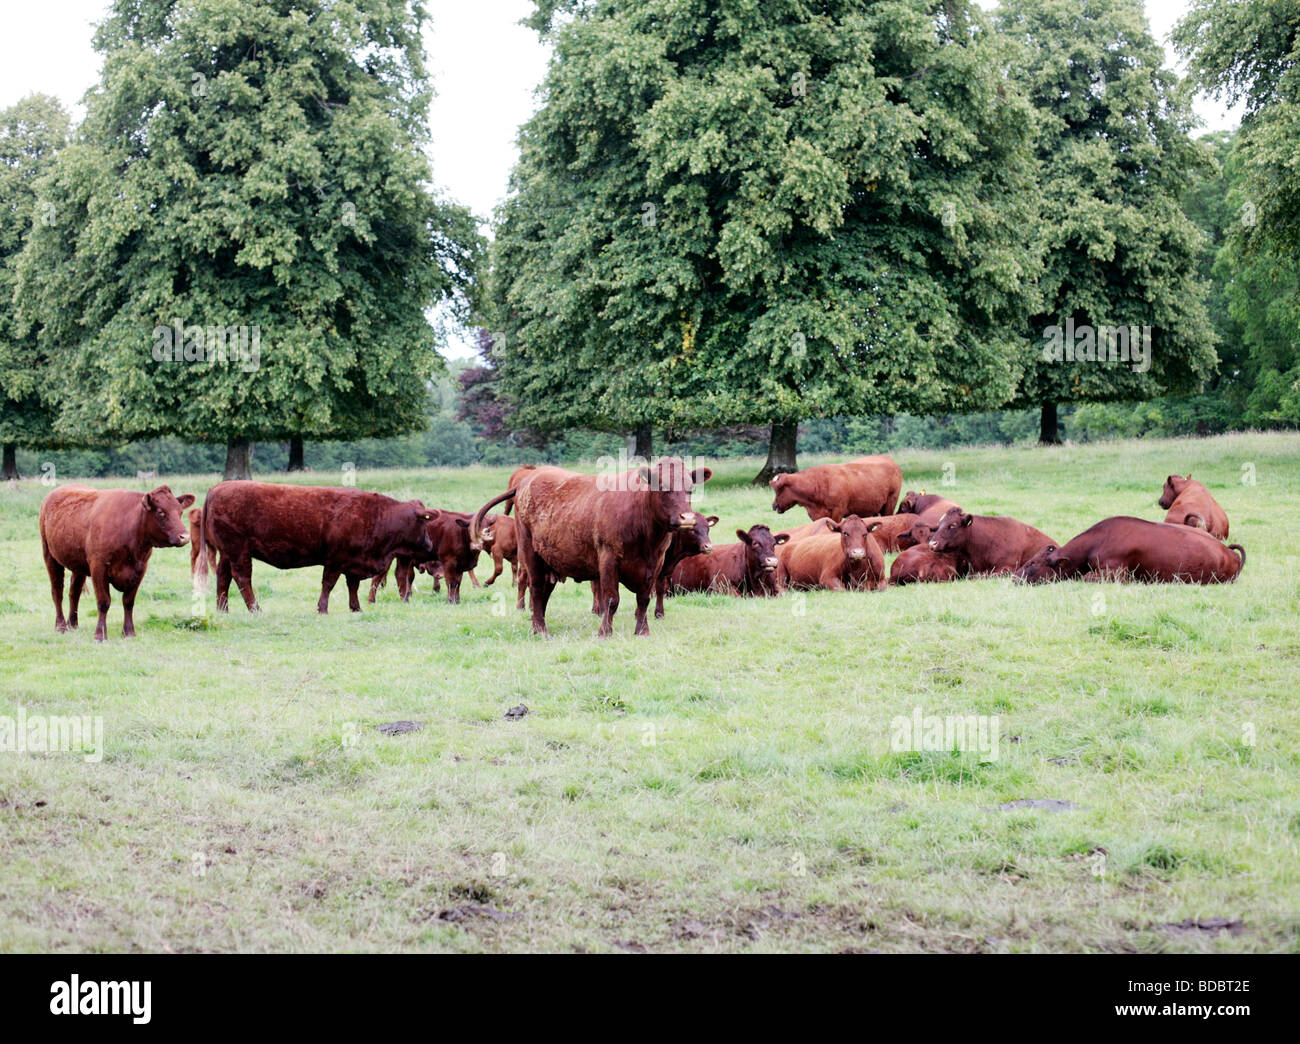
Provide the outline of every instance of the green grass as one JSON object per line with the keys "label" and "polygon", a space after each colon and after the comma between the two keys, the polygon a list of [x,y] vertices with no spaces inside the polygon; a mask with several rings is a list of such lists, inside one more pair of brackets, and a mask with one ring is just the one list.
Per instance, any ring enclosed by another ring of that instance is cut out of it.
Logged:
{"label": "green grass", "polygon": [[[71,753],[0,752],[0,950],[572,950],[1295,951],[1300,948],[1300,629],[1297,625],[1300,530],[1300,437],[1249,435],[1199,440],[899,454],[907,487],[942,491],[975,512],[1013,514],[1063,541],[1107,514],[1162,518],[1155,502],[1166,473],[1192,471],[1222,502],[1250,559],[1238,584],[1212,588],[1063,584],[1025,589],[1003,579],[766,601],[691,596],[673,600],[648,639],[634,639],[627,592],[610,641],[597,640],[586,586],[561,585],[550,604],[551,642],[532,637],[504,579],[450,607],[423,579],[410,606],[390,586],[361,615],[348,614],[342,583],[325,618],[314,613],[320,570],[253,569],[263,614],[205,612],[192,622],[187,551],[156,551],[135,610],[139,638],[124,642],[116,592],[105,646],[93,644],[93,598],[77,633],[56,635],[36,530],[40,482],[0,491],[0,715],[101,715],[106,752],[98,764]],[[359,486],[470,510],[501,489],[509,468],[360,473]],[[998,755],[891,749],[891,718],[923,714],[998,716]],[[769,493],[746,485],[758,462],[723,462],[696,505],[722,516],[718,534],[773,518]],[[1190,917],[1240,919],[1237,935],[1163,929]],[[1064,799],[1079,807],[1062,812],[998,806],[1023,798]],[[174,491],[203,493],[212,478],[169,479]],[[406,719],[424,729],[388,737],[375,726]],[[955,465],[956,486],[940,486],[945,463]],[[520,702],[531,712],[518,721],[503,716]],[[1258,484],[1239,481],[1250,462]]]}

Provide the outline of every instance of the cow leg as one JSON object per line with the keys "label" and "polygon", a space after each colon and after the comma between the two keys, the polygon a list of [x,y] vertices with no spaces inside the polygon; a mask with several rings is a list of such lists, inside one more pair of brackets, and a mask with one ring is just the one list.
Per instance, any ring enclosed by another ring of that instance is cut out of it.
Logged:
{"label": "cow leg", "polygon": [[232,579],[232,571],[230,563],[230,556],[221,556],[216,565],[217,580],[216,589],[216,607],[219,612],[228,612],[228,601],[229,589]]}
{"label": "cow leg", "polygon": [[656,580],[655,585],[656,593],[655,618],[660,619],[664,618],[664,602],[668,586],[669,578],[665,575],[661,575]]}
{"label": "cow leg", "polygon": [[473,587],[477,588],[482,586],[474,574],[474,570],[472,568],[468,571],[468,575],[471,581]]}
{"label": "cow leg", "polygon": [[[47,548],[43,548],[45,561],[50,581],[52,599],[56,608],[56,618],[55,623],[56,631],[60,633],[66,633],[69,625],[64,616],[63,607],[63,595],[65,568],[51,556]],[[73,614],[75,620],[75,608]]]}
{"label": "cow leg", "polygon": [[376,575],[372,578],[368,596],[368,602],[374,604],[376,600],[376,595],[378,590],[385,585],[388,577],[389,567],[385,566],[384,570]]}
{"label": "cow leg", "polygon": [[349,596],[349,609],[353,612],[361,612],[361,607],[358,595],[359,593],[359,586],[364,577],[358,575],[348,574],[346,580]]}
{"label": "cow leg", "polygon": [[600,578],[599,583],[601,607],[601,622],[598,632],[598,637],[609,637],[612,633],[612,622],[619,604],[619,561],[613,552],[603,549],[599,553],[599,566]]}
{"label": "cow leg", "polygon": [[602,615],[603,611],[603,607],[601,599],[600,586],[599,581],[592,580],[591,585],[592,600],[591,613],[594,615]]}
{"label": "cow leg", "polygon": [[523,566],[530,593],[533,634],[550,637],[545,621],[545,614],[550,595],[556,584],[547,566],[533,548],[530,537],[526,529],[520,526],[519,533],[519,559]]}
{"label": "cow leg", "polygon": [[494,564],[494,570],[490,578],[483,582],[483,587],[491,586],[496,579],[500,576],[503,570],[504,556],[495,553],[491,556]]}
{"label": "cow leg", "polygon": [[132,638],[136,637],[133,621],[133,609],[139,582],[135,586],[123,591],[122,596],[122,604],[124,613],[123,638]]}
{"label": "cow leg", "polygon": [[409,603],[414,587],[414,576],[415,568],[413,559],[404,559],[398,558],[395,573],[401,600],[405,603]]}
{"label": "cow leg", "polygon": [[636,605],[634,635],[641,636],[649,636],[647,613],[650,602],[652,589],[656,586],[656,578],[650,578],[648,582],[643,584],[635,593],[636,597]]}
{"label": "cow leg", "polygon": [[526,594],[528,587],[528,575],[526,569],[520,564],[512,564],[512,580],[516,586],[517,595],[516,608],[521,611],[526,609]]}
{"label": "cow leg", "polygon": [[460,598],[460,590],[463,574],[455,569],[448,570],[444,566],[444,575],[447,585],[448,600],[449,604],[459,604]]}
{"label": "cow leg", "polygon": [[88,574],[75,572],[72,573],[69,594],[69,614],[67,623],[68,629],[76,629],[78,625],[78,609],[85,582]]}
{"label": "cow leg", "polygon": [[97,568],[92,566],[91,577],[95,593],[98,617],[94,640],[98,642],[106,641],[106,622],[111,600],[111,592],[105,566],[101,565]]}
{"label": "cow leg", "polygon": [[341,574],[340,570],[325,567],[322,579],[322,587],[318,602],[318,614],[327,614],[330,594]]}
{"label": "cow leg", "polygon": [[252,563],[251,556],[246,556],[234,558],[231,563],[231,570],[236,584],[245,602],[248,611],[257,613],[260,609],[251,582],[251,573]]}

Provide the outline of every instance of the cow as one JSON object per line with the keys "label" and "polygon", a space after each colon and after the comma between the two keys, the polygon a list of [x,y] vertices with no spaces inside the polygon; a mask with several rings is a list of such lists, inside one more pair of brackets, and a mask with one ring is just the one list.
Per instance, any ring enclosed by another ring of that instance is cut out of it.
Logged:
{"label": "cow", "polygon": [[485,527],[480,536],[481,549],[492,557],[494,564],[494,573],[482,586],[490,586],[502,572],[504,563],[508,561],[512,569],[512,583],[516,590],[516,609],[525,609],[525,599],[527,588],[527,576],[518,554],[518,539],[516,523],[513,517],[504,514],[489,516],[485,520]]}
{"label": "cow", "polygon": [[903,551],[893,562],[890,572],[890,584],[901,586],[911,583],[938,582],[950,582],[961,578],[961,562],[955,553],[936,552],[924,541]]}
{"label": "cow", "polygon": [[603,610],[598,636],[609,637],[619,602],[619,583],[636,594],[635,635],[648,636],[647,608],[674,531],[693,527],[696,515],[690,509],[690,491],[713,476],[711,468],[701,467],[689,472],[679,458],[662,458],[653,464],[616,477],[584,475],[548,465],[530,469],[513,487],[480,508],[471,524],[471,537],[480,540],[484,516],[498,503],[513,501],[520,555],[528,576],[533,632],[548,637],[545,615],[551,593],[560,580],[598,581]]}
{"label": "cow", "polygon": [[1055,543],[1051,537],[1031,526],[1009,517],[971,515],[957,507],[946,512],[930,536],[927,544],[935,551],[956,553],[961,562],[962,575],[996,575],[1014,572],[1045,546]]}
{"label": "cow", "polygon": [[[676,565],[686,557],[711,554],[710,530],[719,520],[718,516],[704,516],[694,511],[695,519],[692,527],[674,532],[656,581],[656,596],[655,619],[664,618],[664,601],[672,572]],[[595,615],[600,615],[600,607],[598,585],[593,581],[592,586],[593,602],[591,612]]]}
{"label": "cow", "polygon": [[898,505],[896,514],[912,513],[921,516],[923,520],[934,526],[947,510],[959,506],[953,501],[938,495],[908,491]]}
{"label": "cow", "polygon": [[[399,592],[403,602],[408,601],[414,588],[414,572],[418,570],[433,577],[433,588],[436,593],[441,590],[441,580],[446,580],[448,604],[459,604],[462,578],[468,572],[475,587],[480,585],[471,573],[480,555],[481,545],[474,546],[469,539],[469,528],[472,516],[467,513],[441,510],[425,525],[433,548],[424,556],[395,555]],[[386,563],[383,571],[372,578],[368,601],[374,603],[377,589],[386,583],[388,568]]]}
{"label": "cow", "polygon": [[[144,493],[121,489],[96,490],[76,485],[64,485],[50,492],[41,504],[38,519],[42,550],[56,610],[55,629],[61,634],[78,627],[79,602],[87,576],[92,580],[98,612],[94,641],[105,642],[112,587],[121,591],[124,616],[123,638],[134,638],[133,607],[154,547],[181,547],[190,540],[180,513],[196,501],[192,493],[176,497],[166,484]],[[62,603],[65,570],[70,572],[69,613],[65,620]]]}
{"label": "cow", "polygon": [[[513,472],[507,485],[507,490],[518,490],[529,477],[538,470],[538,465],[522,465]],[[505,501],[504,514],[509,515],[514,504],[514,499]]]}
{"label": "cow", "polygon": [[380,494],[351,488],[296,486],[242,480],[221,482],[209,491],[203,512],[197,582],[206,585],[209,547],[221,553],[217,565],[217,610],[227,612],[229,587],[233,577],[250,613],[260,609],[250,580],[254,558],[281,569],[323,566],[322,586],[316,610],[327,614],[330,593],[341,575],[347,579],[350,611],[360,612],[358,589],[362,580],[386,570],[393,558],[403,554],[421,559],[434,549],[426,525],[440,514],[416,500],[401,502]]}
{"label": "cow", "polygon": [[895,552],[900,551],[913,544],[910,535],[920,516],[911,513],[869,517],[862,519],[868,531],[884,552]]}
{"label": "cow", "polygon": [[780,547],[779,555],[784,555],[792,545],[811,536],[828,534],[833,532],[831,519],[823,518],[818,520],[782,530],[787,536],[789,540]]}
{"label": "cow", "polygon": [[901,469],[891,457],[880,455],[861,458],[847,463],[818,465],[801,472],[777,475],[769,482],[775,492],[773,510],[781,514],[795,506],[804,506],[812,520],[827,518],[838,522],[851,513],[863,517],[893,514],[902,482]]}
{"label": "cow", "polygon": [[796,544],[782,555],[782,581],[792,589],[862,590],[883,589],[887,582],[883,552],[863,519],[851,514],[841,522],[832,523],[833,533],[810,537]]}
{"label": "cow", "polygon": [[195,575],[199,553],[202,518],[202,508],[191,508],[188,513],[189,525],[191,568],[191,575]]}
{"label": "cow", "polygon": [[394,556],[390,563],[385,565],[384,569],[373,577],[367,600],[373,604],[376,600],[376,595],[379,588],[386,586],[391,565],[395,565],[395,575],[399,596],[402,602],[409,602],[411,595],[415,591],[414,578],[415,569],[413,559],[407,556]]}
{"label": "cow", "polygon": [[1246,553],[1242,545],[1225,545],[1205,531],[1179,524],[1159,523],[1133,517],[1119,516],[1102,520],[1060,547],[1050,543],[1016,571],[1016,578],[1031,583],[1074,578],[1135,580],[1145,582],[1183,582],[1205,584],[1236,580],[1245,563]]}
{"label": "cow", "polygon": [[714,547],[709,555],[697,555],[684,558],[673,571],[669,583],[669,590],[685,592],[702,591],[751,596],[771,597],[783,593],[778,548],[789,540],[785,532],[774,535],[768,526],[759,523],[748,530],[736,529],[738,542]]}
{"label": "cow", "polygon": [[1185,525],[1203,529],[1220,540],[1226,541],[1229,531],[1229,522],[1226,513],[1201,482],[1193,481],[1190,472],[1187,476],[1169,475],[1157,504],[1168,512],[1164,519],[1165,523]]}

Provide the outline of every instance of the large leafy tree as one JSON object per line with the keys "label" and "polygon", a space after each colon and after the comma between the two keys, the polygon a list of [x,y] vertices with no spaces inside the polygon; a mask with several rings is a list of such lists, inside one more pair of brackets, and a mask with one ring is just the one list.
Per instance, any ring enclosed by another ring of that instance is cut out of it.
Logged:
{"label": "large leafy tree", "polygon": [[[1036,142],[1043,189],[1041,305],[1029,322],[1026,371],[1014,405],[1041,408],[1041,441],[1058,442],[1057,403],[1143,399],[1166,392],[1192,390],[1214,373],[1214,336],[1204,305],[1207,287],[1198,270],[1203,240],[1179,204],[1194,175],[1210,158],[1189,136],[1193,121],[1188,93],[1163,66],[1163,51],[1152,37],[1139,0],[1003,0],[996,12],[997,25],[1021,49],[1020,76],[1040,116]],[[1104,328],[1151,328],[1149,360],[1117,364],[1044,359],[1045,331],[1059,329],[1064,337],[1068,323],[1084,353],[1094,351]]]}
{"label": "large leafy tree", "polygon": [[[479,244],[469,212],[434,200],[425,152],[430,89],[422,52],[423,5],[415,0],[114,0],[94,39],[104,61],[102,80],[87,96],[85,124],[41,187],[57,221],[35,230],[19,266],[25,313],[66,377],[56,427],[59,432],[125,439],[173,433],[198,441],[227,441],[227,475],[247,475],[249,440],[302,436],[317,439],[389,436],[424,424],[427,381],[441,365],[426,310],[448,298],[464,307]],[[222,363],[210,343],[218,327],[259,339],[259,355]],[[196,352],[190,327],[208,330],[207,353]],[[184,327],[168,346],[164,329],[178,319]],[[201,360],[158,361],[170,349]]]}
{"label": "large leafy tree", "polygon": [[51,218],[50,211],[37,212],[35,183],[67,141],[70,116],[56,99],[35,93],[0,112],[0,442],[3,446],[3,479],[17,478],[16,447],[56,444],[52,431],[52,412],[47,391],[50,378],[46,357],[29,330],[22,333],[13,311],[17,259],[33,223]]}
{"label": "large leafy tree", "polygon": [[1007,74],[1005,45],[964,0],[791,0],[721,5],[703,0],[545,0],[531,20],[555,45],[539,112],[521,131],[521,155],[494,245],[489,324],[500,333],[502,380],[528,427],[634,430],[651,424],[681,430],[738,421],[773,425],[773,452],[763,475],[793,469],[796,422],[806,416],[984,408],[1005,402],[1017,386],[1021,355],[1013,318],[1028,310],[1037,263],[1028,233],[1035,211],[1028,143],[1033,113]]}

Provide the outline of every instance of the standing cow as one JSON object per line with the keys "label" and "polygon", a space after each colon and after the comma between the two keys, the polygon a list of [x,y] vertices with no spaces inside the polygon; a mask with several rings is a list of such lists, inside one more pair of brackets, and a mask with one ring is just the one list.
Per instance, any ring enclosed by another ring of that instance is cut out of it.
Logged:
{"label": "standing cow", "polygon": [[197,582],[206,584],[209,547],[220,553],[217,565],[217,610],[227,612],[229,587],[233,577],[250,613],[259,609],[250,578],[254,558],[281,569],[324,567],[317,612],[327,613],[330,593],[341,575],[347,579],[350,610],[360,612],[358,589],[361,581],[385,571],[395,556],[425,557],[433,548],[425,525],[438,515],[417,500],[401,502],[380,494],[350,488],[316,487],[229,480],[210,489],[204,507]]}
{"label": "standing cow", "polygon": [[1229,532],[1229,522],[1226,513],[1201,482],[1193,481],[1190,472],[1187,476],[1169,475],[1157,504],[1167,510],[1166,523],[1184,525],[1205,530],[1218,539],[1226,542]]}
{"label": "standing cow", "polygon": [[[106,619],[111,601],[111,587],[121,591],[124,616],[123,637],[134,637],[133,606],[154,547],[181,547],[190,540],[180,513],[195,502],[191,493],[177,498],[165,484],[146,494],[122,489],[98,490],[68,484],[52,491],[43,501],[38,515],[41,544],[56,609],[55,627],[60,634],[78,627],[78,604],[88,575],[93,583],[98,613],[95,642],[106,641]],[[63,612],[63,587],[65,570],[72,572],[67,620]]]}
{"label": "standing cow", "polygon": [[781,514],[795,506],[804,506],[812,520],[826,518],[838,522],[851,513],[863,517],[894,514],[902,481],[901,469],[890,456],[879,455],[861,458],[847,463],[819,465],[800,472],[775,476],[770,483],[775,492],[773,510]]}
{"label": "standing cow", "polygon": [[515,486],[479,509],[471,527],[471,537],[480,539],[483,520],[493,506],[504,501],[513,501],[521,557],[528,575],[534,634],[549,635],[544,618],[550,595],[560,580],[597,581],[603,610],[598,634],[604,638],[612,633],[612,619],[619,605],[619,583],[636,593],[636,635],[649,635],[647,608],[673,533],[693,526],[695,515],[690,506],[690,491],[713,475],[708,467],[688,471],[681,459],[669,458],[620,476],[589,476],[550,466],[533,468]]}

